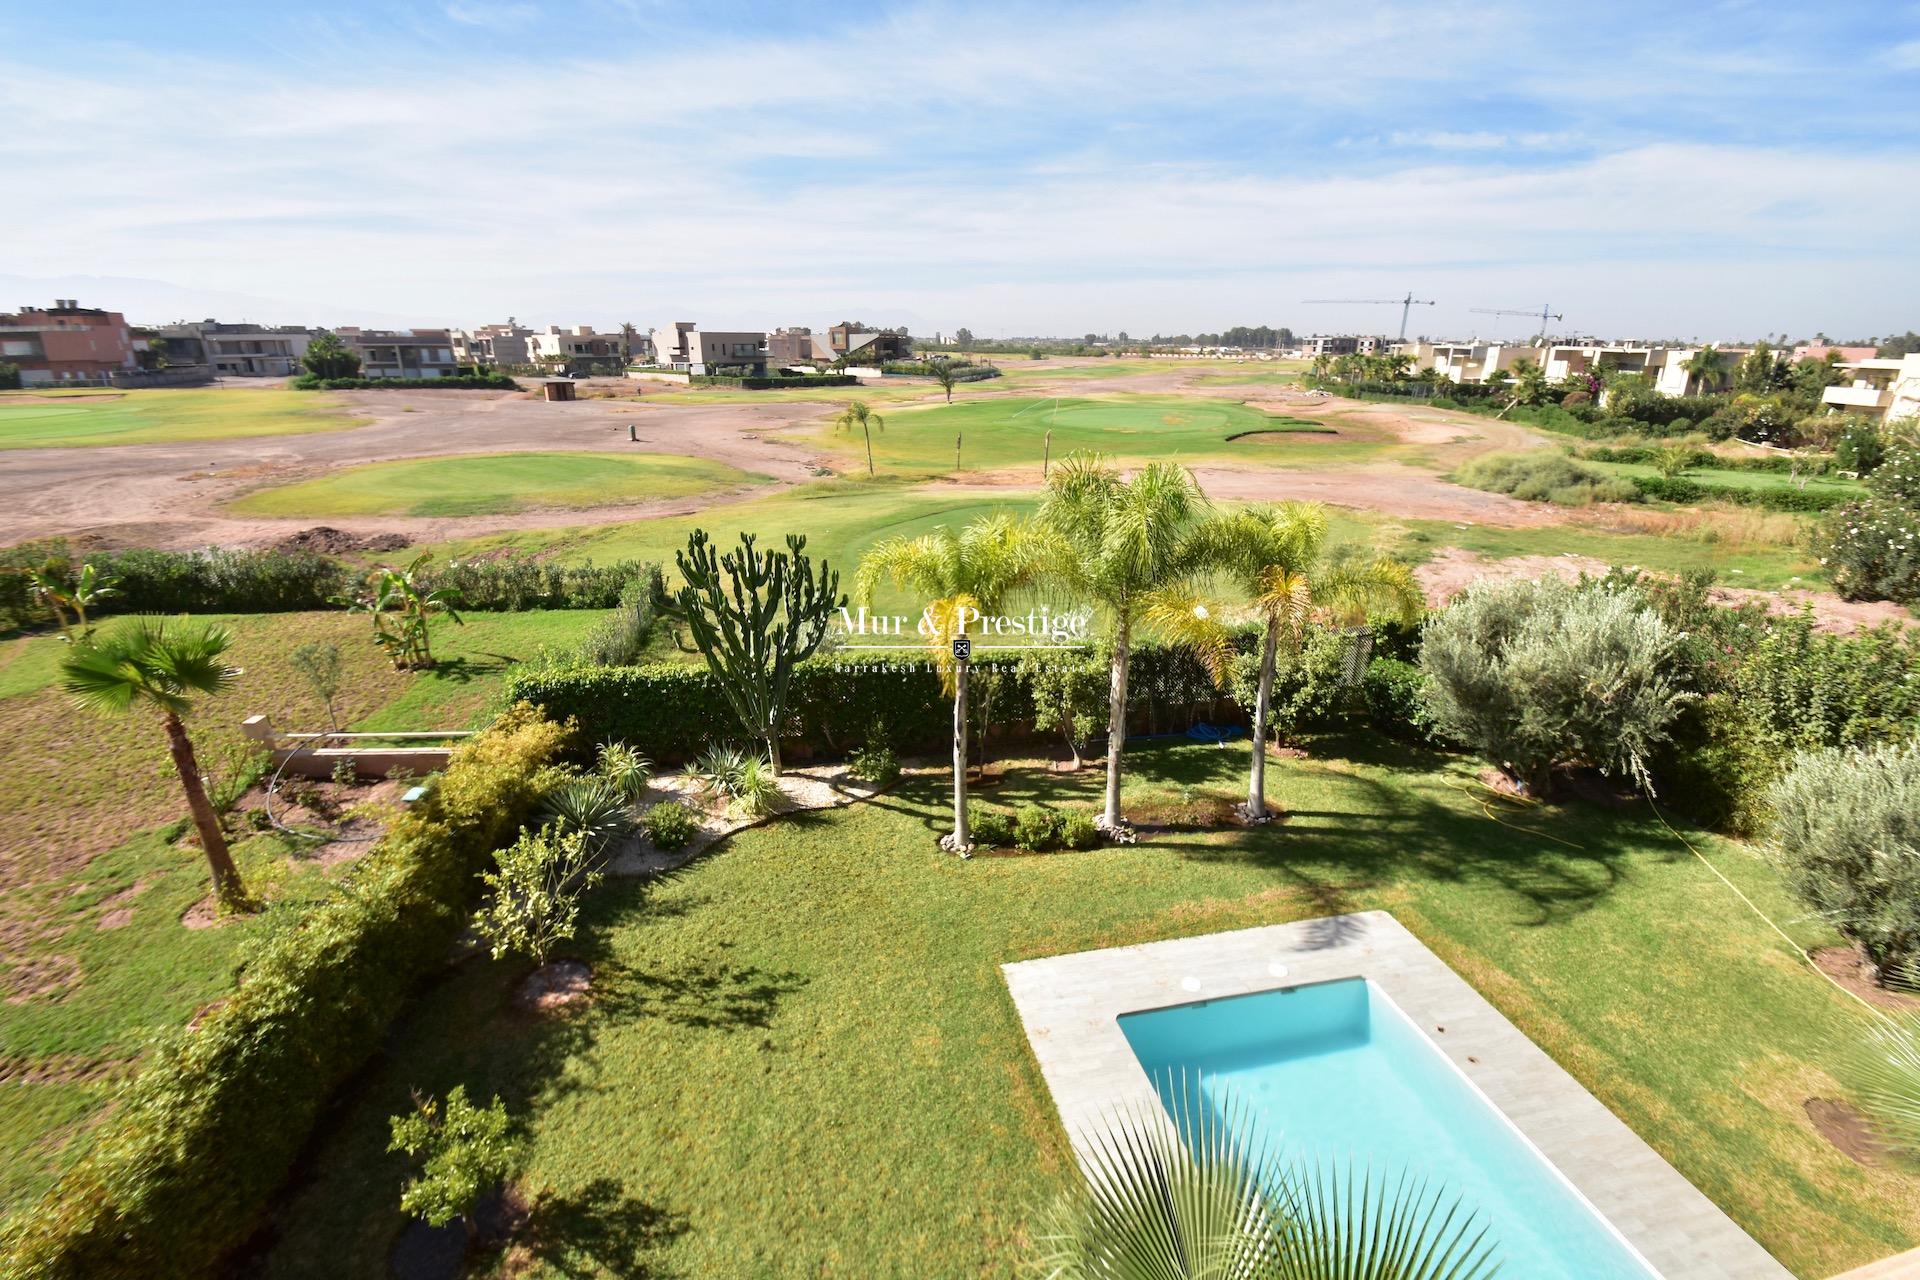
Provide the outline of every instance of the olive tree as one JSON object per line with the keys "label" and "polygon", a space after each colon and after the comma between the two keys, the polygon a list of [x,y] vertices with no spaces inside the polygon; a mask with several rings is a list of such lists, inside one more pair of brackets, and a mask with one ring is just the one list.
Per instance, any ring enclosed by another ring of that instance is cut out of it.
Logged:
{"label": "olive tree", "polygon": [[1427,708],[1441,732],[1479,750],[1530,794],[1549,794],[1556,765],[1588,765],[1651,790],[1648,763],[1681,709],[1691,698],[1674,671],[1682,634],[1662,621],[1636,592],[1600,582],[1571,583],[1550,578],[1503,582],[1477,581],[1426,626],[1420,663],[1427,676]]}
{"label": "olive tree", "polygon": [[1882,971],[1920,959],[1920,743],[1820,750],[1802,754],[1767,793],[1775,818],[1771,836],[1787,886],[1856,943]]}

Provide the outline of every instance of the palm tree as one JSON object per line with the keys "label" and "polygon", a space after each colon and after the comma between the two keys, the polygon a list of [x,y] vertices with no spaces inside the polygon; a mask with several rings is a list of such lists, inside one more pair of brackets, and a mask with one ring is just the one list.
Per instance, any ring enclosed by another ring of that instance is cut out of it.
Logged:
{"label": "palm tree", "polygon": [[874,429],[884,429],[884,418],[873,411],[867,403],[861,400],[850,400],[833,422],[836,431],[859,429],[864,436],[870,477],[875,474],[871,442],[871,434]]}
{"label": "palm tree", "polygon": [[931,375],[938,385],[944,390],[947,404],[952,402],[954,387],[957,381],[956,373],[950,361],[943,358],[931,362]]}
{"label": "palm tree", "polygon": [[1687,386],[1689,394],[1705,394],[1711,392],[1718,384],[1724,365],[1724,355],[1709,344],[1697,350],[1682,363],[1682,368],[1688,376]]}
{"label": "palm tree", "polygon": [[[1323,556],[1328,524],[1325,508],[1316,503],[1290,502],[1277,505],[1261,504],[1210,521],[1200,536],[1208,548],[1208,558],[1230,574],[1264,624],[1255,706],[1248,798],[1243,813],[1252,822],[1267,821],[1264,793],[1267,729],[1278,656],[1284,653],[1290,663],[1299,657],[1311,623],[1355,624],[1373,613],[1388,613],[1411,623],[1425,602],[1406,565],[1383,557],[1356,567],[1333,567]],[[1191,637],[1205,652],[1220,653],[1225,639],[1224,630],[1218,639]]]}
{"label": "palm tree", "polygon": [[243,888],[213,807],[206,794],[193,747],[182,719],[191,712],[194,695],[219,695],[241,672],[222,660],[233,639],[225,628],[204,625],[191,629],[184,619],[172,626],[164,619],[142,617],[106,636],[80,640],[62,660],[62,685],[83,708],[100,713],[122,714],[138,706],[158,710],[169,743],[170,753],[210,867],[215,893],[224,906],[240,906],[244,900]]}
{"label": "palm tree", "polygon": [[1498,1270],[1497,1248],[1482,1217],[1409,1174],[1302,1169],[1285,1162],[1246,1104],[1230,1093],[1213,1102],[1201,1098],[1197,1080],[1188,1079],[1167,1094],[1165,1116],[1151,1103],[1120,1111],[1089,1135],[1076,1187],[1042,1214],[1032,1247],[1033,1271],[1056,1280],[1429,1280],[1486,1280]]}
{"label": "palm tree", "polygon": [[639,330],[632,322],[622,322],[618,328],[621,335],[621,353],[623,367],[632,363],[632,343]]}
{"label": "palm tree", "polygon": [[69,579],[67,562],[59,557],[51,557],[38,566],[28,566],[16,571],[25,578],[29,595],[52,613],[65,641],[71,644],[89,633],[87,610],[115,592],[112,578],[98,571],[91,563],[83,564],[78,574]]}
{"label": "palm tree", "polygon": [[1128,831],[1120,810],[1121,759],[1126,733],[1128,660],[1134,624],[1145,616],[1151,625],[1175,612],[1193,573],[1206,567],[1207,549],[1194,538],[1206,512],[1206,500],[1192,474],[1177,464],[1155,462],[1127,480],[1099,455],[1071,453],[1048,479],[1039,519],[1057,538],[1050,575],[1103,608],[1113,628],[1105,801],[1100,827],[1123,840]]}
{"label": "palm tree", "polygon": [[[868,605],[882,580],[932,599],[928,614],[934,623],[929,641],[944,687],[954,696],[953,766],[954,831],[943,843],[956,852],[965,853],[971,843],[966,814],[966,772],[968,760],[968,691],[971,661],[953,656],[953,640],[964,633],[968,621],[999,612],[1010,597],[1037,584],[1050,560],[1045,535],[1031,523],[1003,513],[964,525],[957,533],[945,526],[914,539],[898,536],[882,540],[863,556],[855,577],[855,599]],[[991,724],[990,710],[995,681],[988,680],[983,695],[984,722]]]}

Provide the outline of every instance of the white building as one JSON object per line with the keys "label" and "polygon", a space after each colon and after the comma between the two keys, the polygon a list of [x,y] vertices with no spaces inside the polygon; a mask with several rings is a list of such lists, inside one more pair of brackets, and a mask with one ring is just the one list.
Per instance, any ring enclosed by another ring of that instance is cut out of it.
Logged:
{"label": "white building", "polygon": [[533,363],[529,348],[529,340],[534,336],[532,330],[518,324],[512,316],[505,324],[488,324],[471,331],[451,330],[451,338],[456,359],[461,364],[500,366],[519,366]]}
{"label": "white building", "polygon": [[[581,325],[567,330],[551,325],[543,332],[535,332],[528,337],[527,346],[531,362],[571,369],[591,364],[611,362],[622,363],[623,335],[618,332],[597,332],[590,326]],[[634,358],[643,358],[647,339],[636,333]]]}
{"label": "white building", "polygon": [[1843,363],[1838,366],[1843,381],[1824,389],[1821,400],[1830,410],[1861,414],[1892,421],[1920,417],[1920,352],[1896,358],[1875,358]]}

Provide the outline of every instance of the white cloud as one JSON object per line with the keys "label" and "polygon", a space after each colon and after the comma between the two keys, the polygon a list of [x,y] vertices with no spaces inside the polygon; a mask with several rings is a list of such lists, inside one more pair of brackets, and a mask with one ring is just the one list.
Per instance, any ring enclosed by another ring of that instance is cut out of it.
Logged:
{"label": "white cloud", "polygon": [[1920,38],[1895,45],[1887,53],[1886,60],[1889,65],[1899,70],[1920,70]]}
{"label": "white cloud", "polygon": [[450,20],[464,25],[495,28],[504,28],[521,26],[539,17],[539,7],[529,3],[487,3],[476,0],[450,0],[442,6],[442,13]]}

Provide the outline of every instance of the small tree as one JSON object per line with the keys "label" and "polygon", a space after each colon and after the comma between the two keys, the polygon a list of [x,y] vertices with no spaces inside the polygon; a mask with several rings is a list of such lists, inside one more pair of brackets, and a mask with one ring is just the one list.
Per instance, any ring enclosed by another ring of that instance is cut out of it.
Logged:
{"label": "small tree", "polygon": [[309,375],[318,379],[349,378],[359,376],[362,361],[335,333],[321,329],[309,343],[301,362]]}
{"label": "small tree", "polygon": [[1656,447],[1652,455],[1652,464],[1662,477],[1670,479],[1679,477],[1694,465],[1695,449],[1690,445],[1670,441]]}
{"label": "small tree", "polygon": [[332,642],[310,642],[296,647],[290,656],[291,664],[306,680],[313,691],[324,703],[330,729],[336,731],[340,728],[334,700],[338,693],[342,677],[342,662],[339,646]]}
{"label": "small tree", "polygon": [[481,1196],[509,1176],[518,1152],[509,1136],[510,1118],[497,1095],[486,1108],[476,1107],[468,1101],[464,1085],[456,1085],[447,1095],[444,1108],[435,1099],[415,1094],[413,1112],[391,1118],[390,1152],[402,1152],[421,1161],[420,1171],[404,1186],[400,1209],[437,1227],[462,1218],[470,1241],[478,1232],[473,1212]]}
{"label": "small tree", "polygon": [[1819,750],[1801,755],[1767,793],[1775,817],[1772,836],[1787,886],[1860,947],[1882,972],[1920,960],[1920,745],[1910,743]]}
{"label": "small tree", "polygon": [[65,641],[70,644],[91,634],[87,611],[116,592],[111,577],[97,571],[91,563],[83,564],[78,573],[73,573],[68,562],[61,557],[51,557],[38,566],[29,566],[17,571],[26,579],[29,595],[52,613]]}
{"label": "small tree", "polygon": [[873,411],[864,400],[850,400],[833,422],[836,431],[858,429],[864,438],[870,477],[875,474],[871,440],[872,431],[884,429],[884,418]]}
{"label": "small tree", "polygon": [[780,772],[779,738],[793,666],[818,650],[832,615],[846,599],[839,591],[839,575],[823,561],[816,572],[804,552],[805,536],[788,534],[786,552],[758,552],[753,535],[741,533],[739,549],[721,556],[704,530],[695,530],[675,560],[684,584],[675,597],[689,630],[742,728],[765,743],[774,776]]}
{"label": "small tree", "polygon": [[1481,751],[1533,795],[1550,794],[1556,764],[1588,764],[1652,790],[1647,764],[1690,694],[1680,689],[1672,673],[1682,639],[1635,592],[1596,582],[1573,584],[1552,578],[1505,582],[1477,581],[1426,626],[1421,652],[1429,710],[1441,732]]}
{"label": "small tree", "polygon": [[123,714],[138,706],[157,711],[169,744],[170,753],[211,872],[215,895],[228,907],[244,905],[244,890],[204,782],[183,718],[191,712],[195,695],[213,696],[224,692],[241,672],[222,660],[233,639],[226,629],[210,626],[188,627],[184,619],[171,626],[163,619],[141,618],[102,637],[78,640],[61,661],[63,687],[87,710],[108,714]]}
{"label": "small tree", "polygon": [[935,359],[930,363],[932,379],[944,390],[947,404],[952,402],[954,388],[958,380],[956,372],[951,362],[945,359]]}
{"label": "small tree", "polygon": [[1107,690],[1106,660],[1101,655],[1070,650],[1052,651],[1036,649],[1020,655],[1022,673],[1031,690],[1035,713],[1034,728],[1040,732],[1060,732],[1072,757],[1074,770],[1084,767],[1083,750],[1099,727]]}
{"label": "small tree", "polygon": [[575,936],[580,896],[601,882],[603,858],[588,830],[548,827],[536,832],[523,832],[515,844],[496,853],[496,869],[482,873],[488,899],[473,918],[474,929],[490,944],[493,959],[519,952],[538,964],[545,962],[556,945]]}

